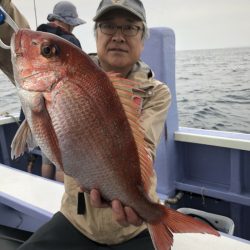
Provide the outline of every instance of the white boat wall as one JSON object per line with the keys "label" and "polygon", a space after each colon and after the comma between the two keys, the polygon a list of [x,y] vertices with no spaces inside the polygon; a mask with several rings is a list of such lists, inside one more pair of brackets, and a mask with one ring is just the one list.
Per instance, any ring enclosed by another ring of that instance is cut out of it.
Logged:
{"label": "white boat wall", "polygon": [[[211,213],[225,216],[232,219],[235,227],[234,231],[234,235],[246,240],[250,240],[250,229],[248,225],[250,217],[250,135],[246,134],[178,127],[178,113],[176,97],[175,80],[175,35],[173,29],[163,28],[150,28],[150,39],[146,41],[145,47],[142,59],[151,66],[157,78],[162,81],[167,83],[172,93],[172,103],[169,112],[168,117],[158,150],[155,165],[158,177],[158,192],[161,199],[164,200],[174,201],[172,206],[177,209],[183,207],[193,208]],[[0,190],[0,224],[15,227],[30,231],[34,231],[50,218],[51,214],[38,214],[24,208],[18,204],[14,205],[3,194],[1,197],[2,190]],[[10,157],[10,145],[18,126],[12,117],[0,117],[0,163],[7,165],[20,170],[27,171],[28,161],[35,160],[27,154],[23,157],[14,161]],[[36,157],[32,173],[36,175],[40,175],[40,171],[41,159],[38,151],[35,151]],[[18,214],[19,218],[22,217],[22,221],[19,225],[12,214]]]}

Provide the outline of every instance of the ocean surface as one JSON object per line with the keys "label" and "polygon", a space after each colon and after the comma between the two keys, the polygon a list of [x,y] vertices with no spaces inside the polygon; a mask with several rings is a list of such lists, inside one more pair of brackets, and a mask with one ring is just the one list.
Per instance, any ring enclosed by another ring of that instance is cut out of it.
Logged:
{"label": "ocean surface", "polygon": [[[201,50],[177,51],[176,58],[176,84],[177,100],[179,119],[179,125],[183,127],[187,127],[228,131],[250,133],[250,47],[245,48],[239,48],[217,49]],[[14,113],[19,112],[20,104],[14,87],[0,71],[0,114],[5,112]]]}
{"label": "ocean surface", "polygon": [[245,48],[219,49],[184,51],[177,52],[176,67],[176,82],[177,102],[179,114],[179,126],[239,132],[250,133],[250,47]]}

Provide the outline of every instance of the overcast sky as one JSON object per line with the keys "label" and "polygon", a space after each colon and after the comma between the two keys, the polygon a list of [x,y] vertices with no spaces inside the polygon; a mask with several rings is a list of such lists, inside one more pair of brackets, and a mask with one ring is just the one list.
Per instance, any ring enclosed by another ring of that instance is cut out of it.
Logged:
{"label": "overcast sky", "polygon": [[[149,27],[158,27],[163,26],[172,28],[175,32],[176,38],[176,50],[198,49],[236,47],[250,46],[250,0],[143,0],[147,15],[147,22]],[[74,30],[74,34],[78,37],[81,42],[83,49],[87,52],[95,52],[95,40],[93,34],[93,23],[92,19],[99,4],[100,0],[71,0],[78,8],[79,17],[87,21],[87,23],[78,27]],[[60,0],[35,0],[36,4],[38,25],[45,22],[48,14],[52,13],[54,5]],[[35,16],[33,0],[12,0],[18,7],[28,20],[32,28],[36,28]]]}

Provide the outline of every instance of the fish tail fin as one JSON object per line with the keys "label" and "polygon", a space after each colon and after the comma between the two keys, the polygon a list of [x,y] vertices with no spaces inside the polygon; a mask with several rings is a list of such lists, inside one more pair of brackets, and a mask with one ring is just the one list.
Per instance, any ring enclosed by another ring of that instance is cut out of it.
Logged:
{"label": "fish tail fin", "polygon": [[220,236],[217,230],[205,223],[199,220],[187,215],[181,213],[175,210],[165,207],[161,206],[164,211],[164,216],[160,220],[160,221],[156,223],[148,224],[148,228],[155,248],[157,250],[170,250],[173,243],[173,233],[206,233],[211,234],[216,236]]}

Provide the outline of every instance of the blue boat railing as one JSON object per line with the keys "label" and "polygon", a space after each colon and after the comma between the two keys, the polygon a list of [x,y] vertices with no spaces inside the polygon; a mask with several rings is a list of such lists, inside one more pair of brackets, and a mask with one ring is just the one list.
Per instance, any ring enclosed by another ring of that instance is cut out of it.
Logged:
{"label": "blue boat railing", "polygon": [[178,114],[176,94],[175,69],[175,35],[173,30],[168,28],[154,28],[150,30],[151,38],[145,44],[145,49],[142,58],[145,62],[149,64],[158,79],[166,83],[170,89],[172,94],[172,101],[165,127],[157,153],[155,165],[158,177],[158,185],[157,190],[161,198],[165,199],[173,196],[180,191],[186,194],[176,207],[187,206],[227,216],[233,219],[235,223],[235,234],[246,239],[250,239],[250,230],[245,221],[250,221],[250,135],[231,132],[186,128],[179,127],[178,122]]}

